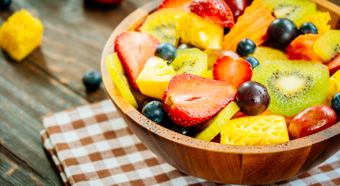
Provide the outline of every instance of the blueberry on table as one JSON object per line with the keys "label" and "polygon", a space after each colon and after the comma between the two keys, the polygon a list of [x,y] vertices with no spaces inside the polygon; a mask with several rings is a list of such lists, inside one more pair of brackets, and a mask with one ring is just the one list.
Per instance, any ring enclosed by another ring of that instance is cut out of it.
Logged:
{"label": "blueberry on table", "polygon": [[242,57],[246,56],[250,54],[253,54],[254,53],[256,49],[256,45],[252,40],[248,39],[243,39],[238,43],[236,52]]}
{"label": "blueberry on table", "polygon": [[295,24],[291,20],[284,18],[277,18],[270,24],[267,30],[267,44],[271,47],[275,49],[284,50],[298,35],[298,30]]}
{"label": "blueberry on table", "polygon": [[164,119],[167,114],[164,110],[164,107],[162,102],[158,101],[151,101],[144,106],[142,110],[142,114],[148,118],[149,119],[153,121],[158,124],[160,124]]}
{"label": "blueberry on table", "polygon": [[8,9],[12,1],[10,0],[0,0],[0,10],[4,10]]}
{"label": "blueberry on table", "polygon": [[307,22],[303,24],[300,27],[299,31],[299,35],[310,34],[318,34],[318,30],[316,26],[313,24],[309,22]]}
{"label": "blueberry on table", "polygon": [[177,50],[175,46],[169,43],[163,43],[157,46],[156,51],[155,55],[163,59],[169,63],[167,64],[171,64],[174,59],[176,58],[177,54]]}
{"label": "blueberry on table", "polygon": [[83,79],[83,84],[85,85],[86,89],[90,91],[94,91],[98,89],[100,87],[102,80],[100,72],[94,71],[89,71],[85,73]]}
{"label": "blueberry on table", "polygon": [[259,65],[260,64],[258,60],[254,57],[250,56],[250,57],[245,58],[245,62],[246,61],[251,65],[253,69]]}
{"label": "blueberry on table", "polygon": [[236,102],[240,109],[242,113],[243,113],[249,116],[254,116],[258,115],[262,113],[266,110],[269,105],[270,101],[270,97],[266,87],[259,83],[254,81],[249,81],[242,84],[237,91],[236,96]]}
{"label": "blueberry on table", "polygon": [[340,115],[340,93],[338,93],[334,95],[331,101],[331,106],[339,117]]}

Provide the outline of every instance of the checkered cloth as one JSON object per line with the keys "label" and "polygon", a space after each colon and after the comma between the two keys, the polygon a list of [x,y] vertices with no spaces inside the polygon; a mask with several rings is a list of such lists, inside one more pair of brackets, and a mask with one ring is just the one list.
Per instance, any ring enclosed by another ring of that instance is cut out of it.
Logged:
{"label": "checkered cloth", "polygon": [[[109,99],[92,105],[83,106],[78,108],[43,117],[43,122],[46,129],[40,132],[44,148],[48,151],[60,173],[62,179],[66,185],[93,185],[97,186],[104,185],[209,185],[219,185],[214,183],[181,173],[173,167],[158,158],[142,144],[127,126],[116,110],[116,109]],[[291,179],[270,185],[340,185],[340,154],[339,152],[318,167]]]}

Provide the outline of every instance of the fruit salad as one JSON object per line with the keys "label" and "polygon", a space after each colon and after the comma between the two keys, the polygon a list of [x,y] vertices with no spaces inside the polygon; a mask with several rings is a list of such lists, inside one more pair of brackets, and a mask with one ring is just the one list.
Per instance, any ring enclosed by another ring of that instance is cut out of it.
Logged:
{"label": "fruit salad", "polygon": [[[340,30],[331,29],[329,12],[318,11],[314,2],[303,0],[255,0],[247,6],[247,1],[219,0],[166,0],[156,9],[133,31],[126,31],[116,37],[114,43],[114,53],[106,57],[106,64],[113,80],[127,102],[137,109],[145,116],[156,123],[176,132],[201,140],[231,145],[266,145],[282,143],[317,133],[337,123],[340,112]],[[146,95],[146,99],[140,103],[135,100],[136,93]]]}

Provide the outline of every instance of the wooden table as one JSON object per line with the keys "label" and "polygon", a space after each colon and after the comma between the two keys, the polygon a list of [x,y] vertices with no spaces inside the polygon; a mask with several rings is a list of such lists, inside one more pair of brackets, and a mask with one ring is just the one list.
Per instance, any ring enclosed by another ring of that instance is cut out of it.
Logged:
{"label": "wooden table", "polygon": [[[130,13],[138,7],[143,5],[152,0],[125,0],[119,6],[100,6],[85,0],[13,0],[10,10],[0,12],[0,25],[15,11],[25,8],[41,19],[45,28],[41,46],[20,63],[14,62],[4,53],[0,51],[0,185],[58,185],[62,184],[56,169],[44,150],[38,133],[43,129],[41,116],[109,98],[103,87],[94,93],[86,92],[81,80],[85,72],[89,70],[100,70],[100,60],[102,49],[107,39],[116,26]],[[340,0],[331,0],[339,5]]]}

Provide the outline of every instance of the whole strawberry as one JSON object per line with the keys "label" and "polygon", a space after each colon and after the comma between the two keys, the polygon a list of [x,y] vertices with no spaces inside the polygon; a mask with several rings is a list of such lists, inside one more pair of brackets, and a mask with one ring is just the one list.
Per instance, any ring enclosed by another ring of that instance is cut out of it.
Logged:
{"label": "whole strawberry", "polygon": [[233,27],[234,23],[234,17],[232,11],[224,0],[193,0],[189,7],[190,11],[198,15],[223,27],[227,27],[229,28]]}
{"label": "whole strawberry", "polygon": [[203,78],[195,75],[189,74],[184,74],[180,75],[177,75],[170,81],[168,89],[165,92],[163,97],[164,107],[165,111],[169,112],[170,117],[175,123],[184,127],[187,127],[201,123],[211,118],[215,115],[229,103],[234,100],[236,93],[236,89],[232,86],[220,81],[209,79]]}

